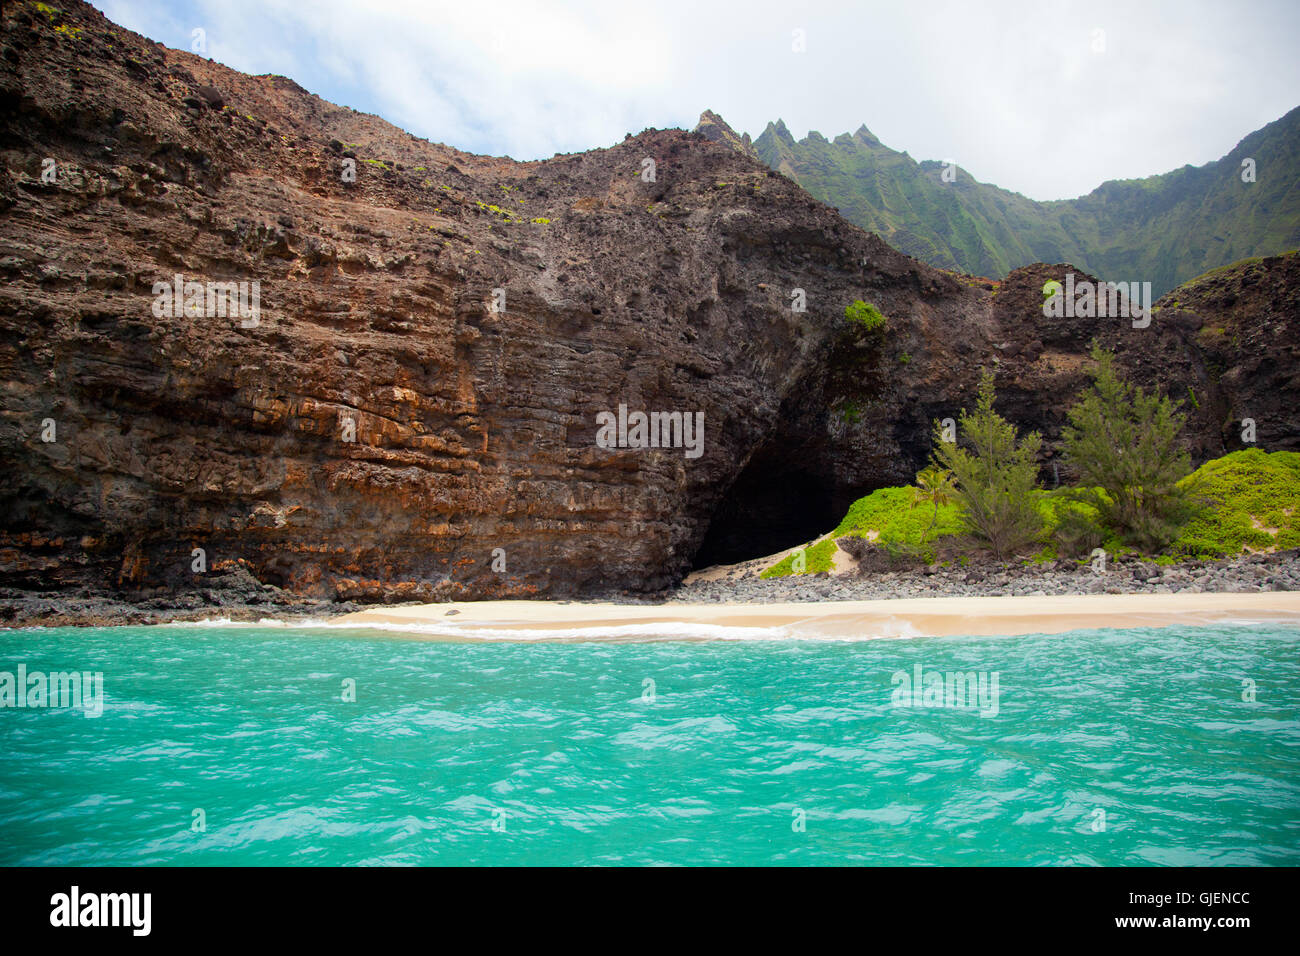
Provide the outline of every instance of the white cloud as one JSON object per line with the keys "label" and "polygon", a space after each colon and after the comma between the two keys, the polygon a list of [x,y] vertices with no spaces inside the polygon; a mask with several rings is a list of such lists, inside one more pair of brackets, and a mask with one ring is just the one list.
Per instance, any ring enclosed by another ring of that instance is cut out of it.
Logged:
{"label": "white cloud", "polygon": [[[343,0],[198,0],[177,5],[155,0],[103,0],[109,17],[154,39],[188,50],[189,29],[200,24],[208,31],[209,55],[247,73],[281,72],[328,99],[381,115],[412,133],[467,150],[532,158],[608,145],[647,126],[692,126],[701,110],[712,107],[738,129],[757,135],[770,119],[783,118],[798,137],[813,128],[830,137],[865,124],[887,144],[919,159],[952,157],[979,178],[1042,199],[1079,195],[1106,179],[1142,176],[1218,158],[1247,133],[1296,106],[1300,61],[1288,47],[1300,23],[1300,8],[1289,0],[1222,5],[1209,0],[1155,2],[1039,0],[831,3],[761,0],[723,4],[678,0],[623,4],[600,0],[548,3],[527,0],[365,3]],[[792,52],[791,33],[805,30],[807,53]],[[1093,29],[1105,30],[1105,53],[1092,51]]]}

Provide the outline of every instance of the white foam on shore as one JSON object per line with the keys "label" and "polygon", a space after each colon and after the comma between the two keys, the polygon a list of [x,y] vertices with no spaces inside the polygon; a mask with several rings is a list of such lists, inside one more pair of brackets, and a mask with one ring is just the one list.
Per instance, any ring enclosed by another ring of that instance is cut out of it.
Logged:
{"label": "white foam on shore", "polygon": [[905,620],[892,620],[879,629],[882,633],[852,634],[818,629],[814,620],[783,626],[728,626],[694,622],[654,622],[620,625],[600,625],[584,627],[527,627],[486,622],[419,621],[403,622],[347,622],[324,618],[288,619],[261,618],[257,622],[214,618],[195,621],[175,621],[157,625],[161,627],[256,628],[337,630],[350,632],[375,631],[464,641],[511,642],[567,641],[636,642],[667,641],[776,641],[805,640],[846,642],[920,637],[925,635]]}
{"label": "white foam on shore", "polygon": [[[882,640],[903,640],[932,636],[904,617],[892,617],[866,625],[871,631],[857,630],[841,621],[826,621],[812,616],[780,625],[718,625],[697,621],[670,621],[553,626],[532,625],[513,620],[476,620],[428,619],[347,621],[338,617],[292,618],[262,618],[256,621],[238,621],[225,617],[188,621],[173,621],[151,626],[174,628],[224,628],[341,631],[350,633],[379,632],[396,637],[405,636],[415,640],[506,643],[579,642],[632,643],[686,641],[787,641],[856,642]],[[1273,618],[1242,617],[1206,620],[1173,621],[1127,625],[1133,627],[1165,627],[1180,624],[1191,627],[1224,626],[1248,628],[1287,623]],[[1073,630],[1114,629],[1115,623],[1099,623],[1095,628],[1085,627]]]}
{"label": "white foam on shore", "polygon": [[302,626],[322,626],[328,624],[328,619],[321,618],[296,620],[291,619],[262,618],[254,621],[223,618],[208,618],[193,620],[177,620],[148,625],[127,625],[136,626],[171,628],[220,628],[224,627],[239,628],[256,628],[260,627],[275,628],[290,628]]}
{"label": "white foam on shore", "polygon": [[435,636],[468,641],[619,641],[642,642],[646,641],[707,640],[741,641],[752,640],[785,640],[801,636],[784,627],[750,627],[714,625],[696,622],[670,622],[561,627],[530,627],[483,622],[461,625],[448,622],[395,623],[391,622],[366,622],[341,625],[353,629],[378,630]]}
{"label": "white foam on shore", "polygon": [[1278,627],[1288,627],[1295,628],[1299,626],[1296,621],[1279,620],[1275,618],[1223,618],[1214,621],[1212,625],[1220,625],[1238,627],[1257,627],[1261,626]]}
{"label": "white foam on shore", "polygon": [[582,627],[541,627],[495,626],[490,622],[381,622],[347,623],[324,619],[284,620],[264,619],[254,622],[213,619],[200,622],[172,622],[163,626],[252,627],[270,627],[286,629],[313,629],[349,631],[381,631],[469,641],[623,640],[636,641],[657,640],[778,640],[801,636],[781,627],[737,627],[688,622],[671,622]]}

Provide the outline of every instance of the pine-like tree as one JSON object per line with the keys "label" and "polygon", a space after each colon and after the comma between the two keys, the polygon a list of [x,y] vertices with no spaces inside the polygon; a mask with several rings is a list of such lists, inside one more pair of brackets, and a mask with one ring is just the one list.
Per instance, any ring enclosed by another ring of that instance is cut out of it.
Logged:
{"label": "pine-like tree", "polygon": [[1192,490],[1180,481],[1192,472],[1190,457],[1177,439],[1186,419],[1179,411],[1180,405],[1154,391],[1150,395],[1121,378],[1114,367],[1114,354],[1094,346],[1091,356],[1096,363],[1093,383],[1069,412],[1070,423],[1063,431],[1065,460],[1078,477],[1078,487],[1070,490],[1066,496],[1086,501],[1097,509],[1103,526],[1118,535],[1123,542],[1147,552],[1159,551],[1172,541],[1196,509]]}
{"label": "pine-like tree", "polygon": [[1018,441],[1015,427],[994,411],[995,392],[993,373],[987,369],[982,372],[976,408],[973,414],[963,410],[958,422],[958,443],[943,442],[941,425],[936,423],[934,459],[952,473],[956,486],[956,499],[962,510],[962,519],[969,533],[984,545],[1000,560],[1013,556],[1035,542],[1043,532],[1043,520],[1034,499],[1038,467],[1036,459],[1041,442],[1039,435],[1033,431]]}

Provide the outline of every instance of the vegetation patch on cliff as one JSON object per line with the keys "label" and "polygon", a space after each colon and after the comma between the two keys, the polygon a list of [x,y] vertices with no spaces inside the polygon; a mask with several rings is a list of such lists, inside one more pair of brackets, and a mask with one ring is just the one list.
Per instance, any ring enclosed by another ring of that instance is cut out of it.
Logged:
{"label": "vegetation patch on cliff", "polygon": [[875,305],[861,300],[857,300],[845,308],[845,316],[848,321],[856,324],[869,333],[884,329],[888,320]]}
{"label": "vegetation patch on cliff", "polygon": [[1167,551],[1172,556],[1182,558],[1214,558],[1238,554],[1244,551],[1264,551],[1300,547],[1300,528],[1296,517],[1300,510],[1300,454],[1284,451],[1268,453],[1258,449],[1247,449],[1207,462],[1185,481],[1202,500],[1203,508],[1184,528]]}

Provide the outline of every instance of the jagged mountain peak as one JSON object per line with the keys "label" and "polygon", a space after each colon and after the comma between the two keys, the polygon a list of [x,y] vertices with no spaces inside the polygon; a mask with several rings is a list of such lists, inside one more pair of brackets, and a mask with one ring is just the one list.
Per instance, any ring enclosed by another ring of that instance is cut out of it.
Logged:
{"label": "jagged mountain peak", "polygon": [[782,119],[778,118],[774,123],[770,123],[765,130],[765,135],[769,132],[781,141],[790,145],[795,145],[796,141],[789,129]]}
{"label": "jagged mountain peak", "polygon": [[864,123],[854,133],[852,138],[871,146],[883,146],[882,142],[869,129]]}
{"label": "jagged mountain peak", "polygon": [[710,141],[724,144],[753,159],[759,159],[748,134],[738,135],[721,116],[707,108],[702,114],[694,130]]}

